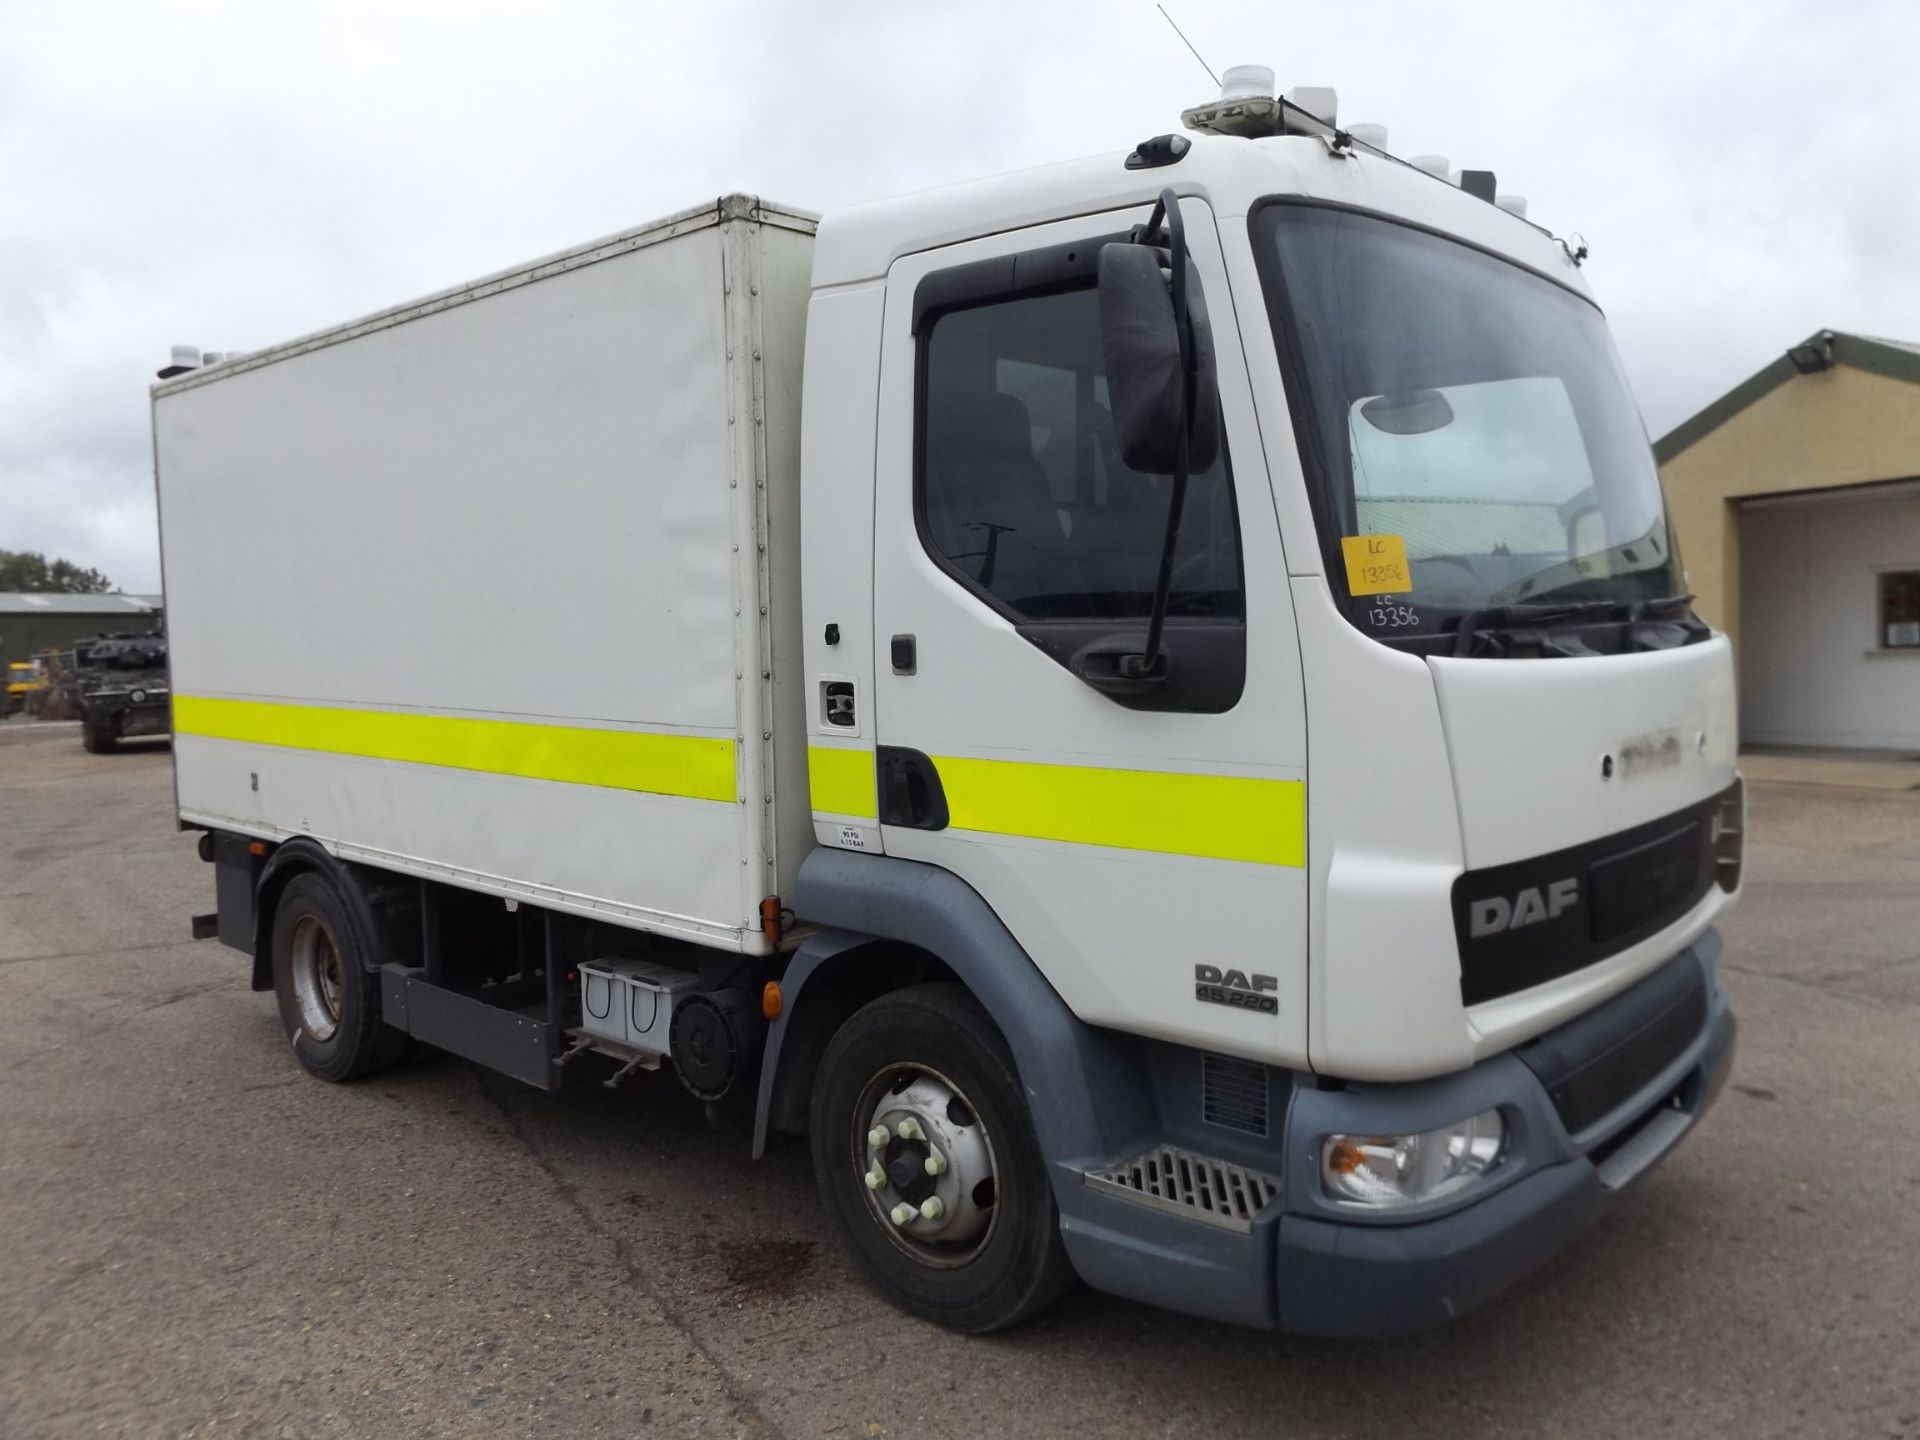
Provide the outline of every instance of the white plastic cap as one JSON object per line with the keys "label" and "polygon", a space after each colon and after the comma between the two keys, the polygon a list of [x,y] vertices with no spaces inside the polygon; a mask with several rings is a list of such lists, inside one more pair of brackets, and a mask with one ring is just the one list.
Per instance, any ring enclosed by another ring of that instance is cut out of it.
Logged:
{"label": "white plastic cap", "polygon": [[1289,103],[1331,125],[1337,124],[1337,92],[1333,87],[1317,86],[1300,86],[1288,91],[1285,98]]}
{"label": "white plastic cap", "polygon": [[1447,157],[1442,155],[1422,155],[1409,158],[1409,162],[1413,167],[1443,180],[1447,178],[1450,168],[1450,163]]}
{"label": "white plastic cap", "polygon": [[1357,123],[1348,128],[1348,132],[1354,140],[1380,150],[1386,150],[1388,143],[1388,129],[1384,125],[1372,123]]}
{"label": "white plastic cap", "polygon": [[1525,218],[1527,211],[1527,200],[1525,196],[1512,194],[1502,194],[1496,196],[1495,204],[1499,208],[1520,218]]}
{"label": "white plastic cap", "polygon": [[227,358],[224,352],[212,351],[205,351],[202,357],[203,366],[211,366],[221,363]]}
{"label": "white plastic cap", "polygon": [[1228,101],[1255,98],[1272,98],[1275,94],[1275,72],[1269,67],[1257,65],[1240,65],[1227,68],[1222,75],[1221,100]]}
{"label": "white plastic cap", "polygon": [[170,367],[191,368],[198,368],[202,363],[201,351],[196,346],[176,345],[171,348]]}

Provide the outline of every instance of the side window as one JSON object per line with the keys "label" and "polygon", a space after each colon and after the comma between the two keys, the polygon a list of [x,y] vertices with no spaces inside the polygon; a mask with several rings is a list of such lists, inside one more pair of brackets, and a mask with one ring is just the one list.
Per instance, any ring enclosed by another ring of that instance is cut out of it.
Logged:
{"label": "side window", "polygon": [[[921,356],[922,416],[917,442],[916,500],[924,542],[947,570],[1020,621],[1144,619],[1150,613],[1168,517],[1171,479],[1132,472],[1119,459],[1106,390],[1096,291],[1085,287],[973,304],[939,313],[923,333]],[[1239,537],[1225,448],[1213,468],[1190,478],[1176,553],[1168,619],[1239,620],[1244,614]]]}

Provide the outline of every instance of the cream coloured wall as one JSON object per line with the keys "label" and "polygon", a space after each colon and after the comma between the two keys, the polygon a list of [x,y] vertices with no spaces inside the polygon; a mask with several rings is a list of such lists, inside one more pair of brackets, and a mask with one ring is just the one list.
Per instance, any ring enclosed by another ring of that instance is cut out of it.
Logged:
{"label": "cream coloured wall", "polygon": [[1741,559],[1737,501],[1757,495],[1843,486],[1920,476],[1920,386],[1841,364],[1827,371],[1793,377],[1667,461],[1661,469],[1678,543],[1700,614],[1740,643]]}

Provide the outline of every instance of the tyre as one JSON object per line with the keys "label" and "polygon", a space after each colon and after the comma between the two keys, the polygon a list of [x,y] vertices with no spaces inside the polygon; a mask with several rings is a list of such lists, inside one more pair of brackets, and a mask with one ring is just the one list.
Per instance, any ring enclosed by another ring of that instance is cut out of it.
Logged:
{"label": "tyre", "polygon": [[300,1063],[313,1075],[336,1083],[376,1073],[397,1063],[406,1051],[408,1035],[382,1022],[378,976],[368,972],[343,903],[325,877],[310,873],[296,876],[282,890],[275,913],[272,962],[274,986],[284,1030]]}
{"label": "tyre", "polygon": [[111,753],[117,749],[118,737],[110,722],[103,724],[97,724],[90,720],[83,723],[82,736],[83,747],[88,753],[100,754]]}
{"label": "tyre", "polygon": [[912,987],[882,996],[855,1012],[827,1045],[811,1102],[811,1143],[817,1183],[839,1237],[868,1283],[899,1309],[959,1332],[984,1333],[1015,1324],[1052,1304],[1073,1282],[1050,1184],[1010,1051],[989,1017],[962,987],[943,984]]}

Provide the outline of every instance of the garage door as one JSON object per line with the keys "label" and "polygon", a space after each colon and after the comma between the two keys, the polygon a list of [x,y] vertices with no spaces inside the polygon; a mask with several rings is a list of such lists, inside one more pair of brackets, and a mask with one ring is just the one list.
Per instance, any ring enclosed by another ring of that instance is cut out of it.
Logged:
{"label": "garage door", "polygon": [[1848,747],[1920,749],[1920,490],[1906,484],[1814,497],[1768,497],[1750,501],[1741,510],[1740,564],[1742,593],[1740,629],[1742,731],[1748,742]]}

